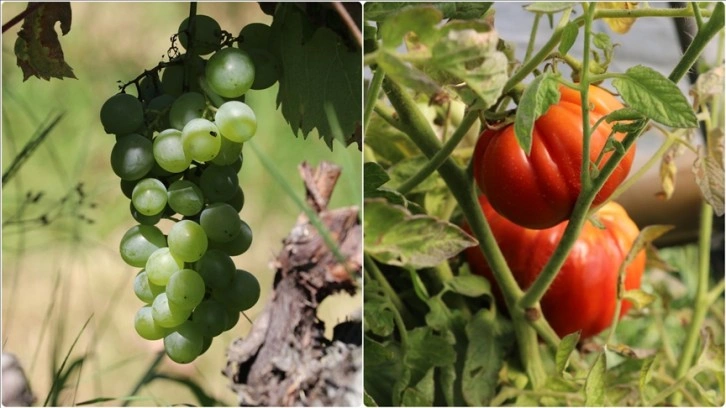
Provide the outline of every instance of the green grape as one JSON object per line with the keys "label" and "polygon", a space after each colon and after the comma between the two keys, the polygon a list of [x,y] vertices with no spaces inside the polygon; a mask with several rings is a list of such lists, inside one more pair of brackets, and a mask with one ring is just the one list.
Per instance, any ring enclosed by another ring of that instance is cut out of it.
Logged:
{"label": "green grape", "polygon": [[240,155],[238,159],[233,163],[230,165],[233,169],[235,173],[239,173],[239,172],[241,169],[243,162],[243,155]]}
{"label": "green grape", "polygon": [[154,138],[153,145],[153,154],[156,161],[160,167],[172,173],[179,173],[185,171],[190,165],[192,161],[191,157],[187,156],[184,150],[182,140],[182,132],[176,129],[166,129],[160,133]]}
{"label": "green grape", "polygon": [[205,292],[205,287],[203,279],[196,271],[189,269],[182,269],[173,274],[169,279],[166,287],[166,291],[169,302],[184,308],[193,309],[203,300]]}
{"label": "green grape", "polygon": [[206,99],[201,93],[195,92],[187,92],[178,97],[171,106],[169,114],[169,121],[171,126],[176,129],[182,130],[187,123],[192,119],[201,118],[206,107]]}
{"label": "green grape", "polygon": [[219,152],[221,145],[221,138],[219,135],[219,131],[214,123],[206,119],[198,118],[189,121],[184,127],[182,131],[182,139],[184,148],[187,154],[194,160],[201,162],[205,162],[213,160]]}
{"label": "green grape", "polygon": [[157,340],[162,338],[167,334],[168,330],[158,325],[152,317],[152,307],[148,306],[145,306],[138,310],[135,316],[134,325],[136,332],[143,338],[149,340]]}
{"label": "green grape", "polygon": [[151,126],[152,130],[157,131],[170,128],[171,127],[169,121],[169,114],[171,107],[175,100],[173,96],[166,94],[162,94],[150,100],[146,109],[147,121]]}
{"label": "green grape", "polygon": [[136,180],[140,179],[144,176],[153,168],[154,160],[152,149],[152,144],[150,140],[138,134],[129,134],[118,140],[114,146],[111,153],[111,165],[114,173],[122,179],[127,180]]}
{"label": "green grape", "polygon": [[239,233],[242,222],[237,211],[231,205],[224,203],[213,203],[203,210],[200,217],[200,223],[205,232],[210,240],[218,242],[229,242]]}
{"label": "green grape", "polygon": [[[154,165],[147,175],[150,178],[155,178],[159,179],[171,176],[171,175],[175,174],[164,169],[155,161]],[[152,148],[152,155],[153,153],[153,146]]]}
{"label": "green grape", "polygon": [[135,208],[144,215],[150,216],[160,214],[166,206],[168,197],[166,188],[162,182],[154,178],[147,178],[138,182],[133,191],[132,196],[132,202]]}
{"label": "green grape", "polygon": [[177,180],[170,185],[168,189],[168,204],[176,212],[185,216],[192,216],[198,214],[204,206],[204,197],[201,189],[194,183],[188,180]]}
{"label": "green grape", "polygon": [[[184,59],[183,63],[176,64],[167,66],[162,73],[162,89],[164,93],[177,97],[183,93],[188,91],[195,92],[202,92],[201,88],[199,84],[199,78],[203,76],[205,71],[205,60],[196,55],[188,57],[184,54],[170,62],[178,62]],[[185,75],[189,75],[186,81],[189,89],[185,89]],[[184,73],[187,68],[188,72]]]}
{"label": "green grape", "polygon": [[254,275],[249,272],[237,269],[235,272],[232,285],[214,292],[212,296],[229,307],[237,310],[241,312],[249,309],[255,305],[259,299],[260,295],[260,286],[258,281]]}
{"label": "green grape", "polygon": [[225,137],[221,137],[221,142],[220,149],[218,154],[211,162],[218,165],[230,165],[237,161],[242,151],[243,145],[242,143],[233,142],[229,139]]}
{"label": "green grape", "polygon": [[191,316],[191,310],[179,306],[169,301],[166,293],[160,293],[154,300],[152,304],[152,316],[157,325],[167,328],[173,328],[182,324]]}
{"label": "green grape", "polygon": [[150,255],[158,249],[166,246],[166,239],[163,233],[156,226],[136,225],[127,231],[121,239],[119,251],[123,260],[131,266],[138,267],[144,267]]}
{"label": "green grape", "polygon": [[242,95],[248,91],[254,81],[255,69],[252,60],[246,52],[239,49],[228,47],[216,52],[208,61],[205,72],[211,90],[223,97],[234,98]]}
{"label": "green grape", "polygon": [[194,262],[200,259],[206,251],[208,246],[208,242],[207,237],[202,227],[193,221],[189,220],[182,220],[174,225],[169,232],[168,239],[169,248],[172,254],[179,259],[185,262]]}
{"label": "green grape", "polygon": [[147,304],[151,304],[156,296],[164,292],[164,286],[155,285],[149,281],[148,276],[145,270],[141,270],[136,276],[134,282],[134,291],[137,297],[142,301]]}
{"label": "green grape", "polygon": [[138,181],[139,180],[127,180],[121,179],[120,182],[120,188],[123,194],[129,199],[131,199],[133,190]]}
{"label": "green grape", "polygon": [[253,110],[247,104],[237,101],[230,101],[221,105],[215,114],[215,122],[222,136],[238,143],[243,143],[251,139],[255,134],[257,127],[256,117]]}
{"label": "green grape", "polygon": [[227,308],[219,301],[212,299],[208,299],[200,303],[195,309],[192,315],[191,319],[199,325],[204,336],[213,337],[217,336],[222,333],[227,325]]}
{"label": "green grape", "polygon": [[[222,31],[218,23],[211,17],[204,15],[196,15],[194,18],[193,49],[194,53],[200,55],[205,55],[215,51],[221,47]],[[189,18],[187,17],[181,23],[178,30],[178,37],[181,44],[186,50],[188,46],[188,34],[187,29],[189,25]]]}
{"label": "green grape", "polygon": [[143,125],[144,121],[143,105],[137,98],[131,95],[123,93],[119,93],[106,100],[102,106],[100,113],[100,119],[105,131],[110,134],[122,135],[131,133],[135,131]]}
{"label": "green grape", "polygon": [[168,247],[163,247],[153,252],[149,257],[146,263],[145,268],[148,279],[150,282],[156,285],[163,286],[167,285],[172,275],[184,268],[184,262],[173,255],[170,251]]}
{"label": "green grape", "polygon": [[203,192],[206,199],[212,202],[223,202],[232,198],[239,184],[237,173],[231,166],[225,166],[210,165],[203,172],[199,180],[199,184]]}
{"label": "green grape", "polygon": [[228,307],[225,304],[225,307],[227,315],[227,324],[225,327],[224,331],[226,331],[230,330],[234,328],[238,322],[240,317],[240,311],[234,308]]}
{"label": "green grape", "polygon": [[234,262],[231,257],[222,251],[217,249],[209,249],[195,265],[195,269],[202,277],[206,286],[215,290],[224,288],[231,285],[236,268]]}
{"label": "green grape", "polygon": [[244,205],[245,200],[244,193],[241,187],[238,186],[238,188],[233,197],[226,201],[229,204],[239,213],[242,209]]}
{"label": "green grape", "polygon": [[134,207],[133,202],[130,202],[130,212],[132,216],[139,224],[152,226],[157,224],[161,219],[165,211],[162,211],[157,214],[149,216],[145,215],[141,213]]}
{"label": "green grape", "polygon": [[209,248],[219,249],[231,256],[241,255],[248,250],[252,242],[252,232],[249,226],[246,222],[242,221],[239,232],[231,241],[222,243],[211,241],[209,243]]}
{"label": "green grape", "polygon": [[202,350],[200,353],[200,355],[204,354],[210,347],[213,341],[213,338],[211,337],[204,336],[203,339],[203,343]]}
{"label": "green grape", "polygon": [[169,334],[164,337],[164,345],[166,353],[170,359],[178,363],[183,364],[190,363],[200,355],[204,346],[204,340],[200,330],[197,324],[190,321],[186,321]]}
{"label": "green grape", "polygon": [[250,23],[242,28],[238,36],[238,48],[245,48],[270,49],[270,43],[271,27],[263,23]]}
{"label": "green grape", "polygon": [[160,80],[157,73],[149,73],[143,77],[139,83],[138,92],[139,90],[139,99],[144,102],[144,104],[148,103],[152,100],[160,95],[161,91],[161,87]]}

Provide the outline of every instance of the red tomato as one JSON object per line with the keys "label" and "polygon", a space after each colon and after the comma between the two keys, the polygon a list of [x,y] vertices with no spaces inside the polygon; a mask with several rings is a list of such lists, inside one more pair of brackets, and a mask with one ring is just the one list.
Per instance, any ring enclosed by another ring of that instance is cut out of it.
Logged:
{"label": "red tomato", "polygon": [[[605,228],[601,229],[587,222],[558,275],[540,302],[543,314],[560,337],[581,329],[581,338],[586,338],[597,334],[610,325],[615,311],[618,270],[639,232],[638,228],[619,204],[610,201],[595,214]],[[511,222],[497,213],[484,195],[478,197],[484,214],[518,284],[525,290],[531,285],[553,253],[566,227],[567,221],[548,229],[539,230],[527,229]],[[466,249],[466,255],[473,272],[484,276],[492,282],[497,297],[501,302],[502,298],[487,262],[478,246]],[[645,251],[641,251],[633,262],[627,267],[625,285],[627,290],[638,288],[645,265]],[[621,316],[630,308],[629,302],[623,301]]]}
{"label": "red tomato", "polygon": [[[473,156],[474,176],[480,188],[488,197],[493,207],[501,214],[517,224],[530,228],[549,228],[569,218],[581,189],[581,165],[583,148],[581,102],[579,92],[566,87],[560,86],[561,97],[558,103],[550,107],[546,113],[536,120],[532,134],[532,148],[528,157],[516,141],[513,124],[496,131],[488,129],[481,134]],[[591,86],[588,93],[590,103],[593,107],[589,115],[590,122],[593,126],[598,119],[624,106],[613,96],[599,87]],[[627,153],[595,198],[594,206],[604,202],[628,175],[635,153],[635,145]],[[590,161],[595,162],[612,130],[611,125],[603,121],[592,133],[590,148]],[[606,153],[600,163],[601,168],[612,153]],[[626,134],[616,133],[614,138],[620,142]]]}

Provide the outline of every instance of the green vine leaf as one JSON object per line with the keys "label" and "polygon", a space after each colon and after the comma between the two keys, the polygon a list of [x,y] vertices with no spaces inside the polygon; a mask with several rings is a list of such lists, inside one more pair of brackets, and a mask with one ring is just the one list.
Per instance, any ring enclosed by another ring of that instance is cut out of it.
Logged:
{"label": "green vine leaf", "polygon": [[391,265],[416,268],[432,267],[456,255],[466,248],[476,245],[476,241],[456,225],[425,215],[413,215],[406,209],[400,206],[391,205],[381,199],[365,200],[365,208],[364,227],[366,232],[364,242],[367,252],[383,263]]}
{"label": "green vine leaf", "polygon": [[[70,31],[72,16],[70,3],[65,2],[57,3],[44,3],[25,17],[15,45],[14,51],[17,58],[17,65],[22,69],[24,81],[33,76],[46,80],[55,79],[72,78],[77,79],[72,68],[64,61],[64,54],[55,29],[55,23],[60,22],[61,33],[65,35]],[[29,3],[28,7],[33,6]]]}
{"label": "green vine leaf", "polygon": [[544,73],[533,80],[525,90],[520,101],[516,114],[514,124],[514,131],[518,142],[525,152],[525,154],[529,155],[532,143],[532,133],[536,119],[543,115],[548,110],[550,106],[556,104],[560,98],[560,94],[556,77],[550,73]]}
{"label": "green vine leaf", "polygon": [[653,69],[639,65],[627,70],[624,75],[619,76],[613,80],[613,85],[619,92],[626,103],[632,108],[642,113],[653,120],[668,126],[680,128],[692,128],[698,125],[696,116],[688,101],[675,84]]}
{"label": "green vine leaf", "polygon": [[272,52],[277,55],[282,67],[277,101],[285,118],[296,135],[301,131],[304,138],[315,129],[332,151],[333,139],[341,138],[340,142],[345,146],[358,141],[360,129],[361,95],[360,80],[361,76],[361,64],[359,52],[348,49],[339,35],[325,27],[314,27],[307,18],[294,4],[283,3],[278,6],[271,28]]}

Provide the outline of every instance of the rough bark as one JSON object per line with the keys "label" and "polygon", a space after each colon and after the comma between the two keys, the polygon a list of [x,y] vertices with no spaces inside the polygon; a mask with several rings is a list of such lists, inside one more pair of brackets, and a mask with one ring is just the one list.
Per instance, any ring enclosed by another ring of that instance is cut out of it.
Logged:
{"label": "rough bark", "polygon": [[319,304],[327,296],[342,291],[355,294],[361,270],[362,253],[359,208],[355,207],[328,210],[327,205],[340,172],[340,167],[324,162],[317,168],[311,168],[304,162],[300,167],[300,173],[305,185],[308,205],[313,209],[339,249],[338,254],[331,250],[312,222],[302,213],[283,244],[283,248],[274,263],[276,271],[273,295],[261,314],[256,319],[247,338],[235,340],[228,350],[228,363],[223,373],[232,381],[231,387],[238,394],[240,406],[360,406],[362,399],[360,320],[351,328],[350,321],[346,325],[346,337],[354,341],[327,340],[324,336],[324,324],[317,318],[316,311]]}

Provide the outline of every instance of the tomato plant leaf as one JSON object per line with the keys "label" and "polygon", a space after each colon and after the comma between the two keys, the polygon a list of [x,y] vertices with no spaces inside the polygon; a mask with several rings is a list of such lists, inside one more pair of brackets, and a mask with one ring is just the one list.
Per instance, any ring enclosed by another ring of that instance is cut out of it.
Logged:
{"label": "tomato plant leaf", "polygon": [[559,53],[565,56],[574,44],[577,38],[579,31],[579,26],[574,22],[570,22],[564,27],[558,49]]}
{"label": "tomato plant leaf", "polygon": [[405,134],[394,127],[378,115],[374,112],[366,130],[365,141],[366,145],[375,153],[376,161],[384,167],[387,167],[407,157],[411,157],[420,154],[420,150]]}
{"label": "tomato plant leaf", "polygon": [[382,40],[382,47],[389,49],[396,49],[402,42],[405,35],[410,32],[415,32],[420,42],[425,43],[435,36],[437,31],[436,26],[443,18],[441,11],[434,7],[430,6],[418,6],[405,8],[387,18],[381,25],[379,33]]}
{"label": "tomato plant leaf", "polygon": [[[610,123],[620,121],[628,121],[639,120],[644,118],[643,114],[636,110],[631,108],[626,107],[611,112],[605,117],[606,122]],[[622,125],[627,125],[626,123]]]}
{"label": "tomato plant leaf", "polygon": [[525,152],[525,154],[529,155],[532,143],[532,133],[535,121],[548,110],[550,106],[559,102],[560,94],[556,77],[550,73],[544,73],[534,79],[525,90],[520,100],[516,114],[514,124],[514,131],[518,142]]}
{"label": "tomato plant leaf", "polygon": [[724,214],[724,135],[722,129],[715,128],[711,130],[708,136],[708,143],[705,150],[703,148],[699,149],[697,160],[693,163],[693,171],[695,175],[696,181],[705,199],[713,208],[716,214],[720,216]]}
{"label": "tomato plant leaf", "polygon": [[[636,19],[633,17],[621,17],[617,18],[604,18],[604,20],[614,33],[623,34],[628,32]],[[605,9],[628,10],[634,9],[638,7],[638,2],[598,2],[594,4],[596,8]]]}
{"label": "tomato plant leaf", "polygon": [[390,180],[388,173],[384,170],[382,166],[375,162],[366,162],[364,165],[364,174],[365,174],[363,191],[364,189],[364,197],[368,193],[376,190]]}
{"label": "tomato plant leaf", "polygon": [[431,406],[433,405],[434,397],[434,369],[432,366],[420,381],[413,387],[407,387],[403,392],[401,406],[410,406],[414,407]]}
{"label": "tomato plant leaf", "polygon": [[[59,22],[61,31],[64,36],[70,31],[72,18],[71,6],[70,2],[60,2],[56,3],[44,3],[35,10],[26,16],[16,39],[14,51],[17,58],[17,65],[22,69],[24,81],[33,76],[47,80],[54,78],[76,78],[72,68],[65,62],[63,51],[55,29],[55,24]],[[28,7],[32,7],[29,2]]]}
{"label": "tomato plant leaf", "polygon": [[594,362],[587,376],[584,388],[585,396],[585,406],[604,406],[605,386],[604,382],[606,370],[606,356],[605,352],[601,352]]}
{"label": "tomato plant leaf", "polygon": [[562,374],[566,368],[570,357],[580,339],[580,332],[575,332],[570,334],[569,334],[563,338],[558,346],[555,357],[556,371],[558,374]]}
{"label": "tomato plant leaf", "polygon": [[724,372],[725,359],[724,358],[724,350],[723,345],[714,344],[712,330],[707,328],[701,331],[701,353],[695,365],[703,367],[713,372],[720,373]]}
{"label": "tomato plant leaf", "polygon": [[[390,177],[390,188],[397,189],[405,182],[421,170],[422,167],[427,164],[429,160],[427,157],[419,155],[415,157],[404,159],[400,161],[388,169],[388,173]],[[437,172],[434,172],[407,193],[420,193],[433,190],[437,188],[446,187]]]}
{"label": "tomato plant leaf", "polygon": [[633,290],[629,290],[624,293],[623,299],[629,301],[633,306],[636,310],[640,310],[646,307],[656,300],[655,296],[644,291],[640,289],[635,289]]}
{"label": "tomato plant leaf", "polygon": [[427,326],[428,326],[437,331],[444,331],[448,329],[449,316],[450,312],[447,305],[443,301],[440,294],[427,300],[427,304],[429,308],[429,312],[425,316]]}
{"label": "tomato plant leaf", "polygon": [[476,241],[457,226],[453,224],[424,215],[413,215],[406,209],[400,206],[391,205],[379,199],[365,200],[365,209],[364,226],[366,233],[364,239],[364,243],[368,252],[381,262],[392,265],[417,268],[432,267],[459,253],[465,248],[475,245]]}
{"label": "tomato plant leaf", "polygon": [[574,6],[576,4],[573,2],[535,2],[524,7],[524,9],[531,12],[538,13],[550,14],[559,12],[565,10]]}
{"label": "tomato plant leaf", "polygon": [[391,335],[394,330],[394,316],[393,307],[386,297],[378,283],[367,279],[364,288],[364,296],[366,300],[364,311],[364,320],[365,330],[373,333],[379,336],[386,337]]}
{"label": "tomato plant leaf", "polygon": [[419,299],[425,302],[429,299],[430,296],[426,287],[421,278],[416,270],[412,268],[408,268],[409,275],[413,286],[414,291]]}
{"label": "tomato plant leaf", "polygon": [[485,295],[492,296],[491,285],[487,279],[478,275],[459,275],[447,281],[445,285],[447,289],[459,294],[469,297],[480,297]]}
{"label": "tomato plant leaf", "polygon": [[466,84],[481,100],[485,109],[493,105],[500,96],[508,76],[507,72],[508,62],[505,54],[497,50],[498,36],[494,30],[483,32],[473,28],[465,29],[449,29],[444,31],[438,41],[432,48],[431,66],[455,76]]}
{"label": "tomato plant leaf", "polygon": [[[360,127],[361,95],[360,77],[362,69],[359,52],[348,49],[338,34],[325,27],[316,27],[309,22],[307,17],[293,3],[278,6],[271,27],[271,49],[281,62],[282,70],[277,98],[277,103],[295,135],[302,132],[304,138],[315,129],[331,150],[337,132],[343,135],[342,145],[347,146],[356,140],[356,131]],[[330,113],[335,118],[330,121]]]}
{"label": "tomato plant leaf", "polygon": [[413,90],[421,92],[427,95],[433,95],[441,92],[441,87],[425,73],[408,63],[403,62],[398,56],[385,50],[380,50],[377,55],[376,61],[378,65],[378,69],[382,69],[388,76],[400,84]]}
{"label": "tomato plant leaf", "polygon": [[492,5],[492,2],[441,2],[436,4],[443,14],[443,18],[448,19],[459,19],[463,20],[476,19],[480,18],[485,15]]}
{"label": "tomato plant leaf", "polygon": [[632,108],[642,113],[650,119],[668,126],[682,128],[689,128],[698,126],[696,116],[688,101],[675,84],[653,69],[639,65],[627,70],[624,75],[619,76],[613,80],[613,85],[619,92],[626,103]]}
{"label": "tomato plant leaf", "polygon": [[494,312],[488,310],[482,310],[474,315],[466,327],[468,342],[462,377],[462,390],[465,401],[471,406],[488,406],[490,401],[495,394],[500,370],[503,363],[503,349],[500,341],[497,337],[497,323]]}
{"label": "tomato plant leaf", "polygon": [[403,355],[398,343],[388,341],[382,343],[372,339],[365,335],[364,340],[365,355],[364,364],[364,386],[365,392],[381,406],[388,406],[395,405],[393,400],[392,387],[402,376],[403,372]]}

